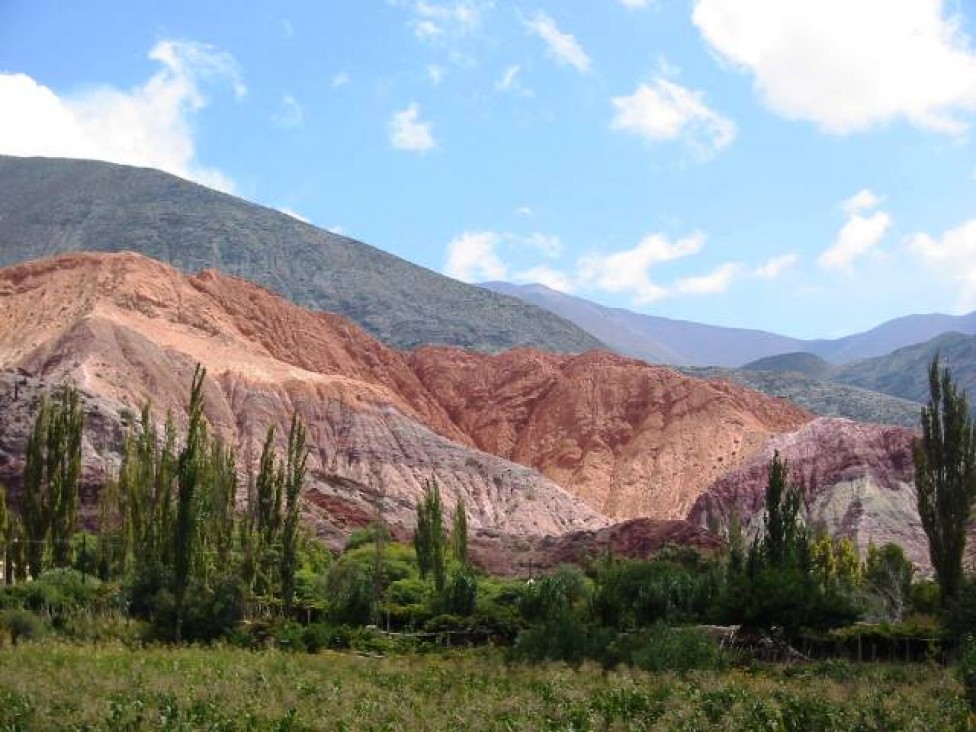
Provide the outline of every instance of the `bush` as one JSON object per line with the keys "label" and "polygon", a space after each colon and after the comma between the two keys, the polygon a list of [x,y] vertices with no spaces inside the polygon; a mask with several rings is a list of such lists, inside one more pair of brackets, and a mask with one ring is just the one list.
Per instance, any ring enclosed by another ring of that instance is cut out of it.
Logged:
{"label": "bush", "polygon": [[0,614],[0,627],[4,628],[10,636],[13,645],[17,645],[20,640],[31,640],[41,635],[43,628],[43,622],[33,613],[24,609],[15,608],[7,610]]}
{"label": "bush", "polygon": [[508,655],[510,660],[538,663],[545,661],[562,661],[574,667],[589,659],[598,660],[606,666],[615,666],[618,658],[612,654],[615,633],[611,629],[585,624],[578,615],[567,609],[559,616],[549,617],[542,623],[522,631],[518,636]]}
{"label": "bush", "polygon": [[972,635],[967,635],[964,642],[961,658],[956,670],[964,689],[964,694],[970,709],[976,712],[976,638]]}
{"label": "bush", "polygon": [[617,641],[617,651],[620,658],[644,670],[654,672],[685,672],[695,669],[721,670],[727,666],[727,660],[717,643],[701,629],[692,627],[671,627],[659,622],[649,629],[633,635],[621,636]]}

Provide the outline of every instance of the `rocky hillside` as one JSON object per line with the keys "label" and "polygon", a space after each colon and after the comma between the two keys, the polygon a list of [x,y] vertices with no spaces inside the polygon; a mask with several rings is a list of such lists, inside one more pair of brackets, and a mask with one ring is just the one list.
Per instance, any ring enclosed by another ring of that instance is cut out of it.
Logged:
{"label": "rocky hillside", "polygon": [[90,161],[0,156],[0,267],[71,251],[138,252],[192,274],[210,268],[258,282],[301,306],[345,315],[387,344],[405,349],[427,344],[446,344],[493,352],[525,344],[558,352],[579,352],[600,346],[598,340],[554,314],[512,298],[452,280],[362,243],[320,229],[280,213],[157,171]]}
{"label": "rocky hillside", "polygon": [[[491,528],[518,535],[557,534],[573,529],[604,526],[605,519],[530,468],[475,449],[402,358],[342,317],[300,309],[262,288],[211,271],[187,278],[168,266],[133,254],[106,255],[76,254],[0,270],[0,369],[29,376],[32,383],[56,384],[71,379],[88,395],[87,408],[97,413],[86,458],[89,472],[112,467],[123,422],[150,400],[157,411],[181,415],[195,363],[207,366],[206,414],[215,429],[244,455],[255,457],[268,425],[277,425],[281,436],[294,409],[309,426],[312,450],[308,511],[323,536],[340,541],[343,534],[380,514],[396,528],[411,526],[424,479],[437,476],[449,510],[463,498],[473,528]],[[0,446],[8,478],[16,478],[32,405],[8,376],[4,410],[0,417]]]}
{"label": "rocky hillside", "polygon": [[813,527],[822,526],[834,535],[851,537],[863,552],[872,540],[877,546],[889,541],[901,544],[909,558],[921,567],[929,567],[926,538],[918,517],[912,457],[913,432],[897,427],[861,424],[846,420],[820,418],[791,433],[775,436],[752,458],[714,482],[698,499],[689,514],[689,520],[701,526],[725,526],[736,512],[747,527],[755,529],[762,512],[769,463],[775,450],[787,461],[791,483],[802,488],[809,522]]}
{"label": "rocky hillside", "polygon": [[701,491],[711,482],[757,452],[770,435],[793,430],[812,419],[812,415],[784,400],[771,398],[724,381],[709,382],[686,377],[670,369],[604,352],[592,352],[572,357],[517,350],[495,356],[426,347],[409,355],[413,368],[453,421],[481,449],[533,467],[607,516],[619,519],[639,517],[682,519]]}
{"label": "rocky hillside", "polygon": [[[780,449],[800,471],[814,518],[863,542],[902,539],[917,556],[907,430],[818,419],[799,407],[722,380],[704,380],[599,350],[573,356],[520,348],[496,356],[444,347],[402,352],[389,349],[343,317],[302,309],[256,285],[211,271],[189,277],[164,264],[131,253],[68,255],[0,270],[0,477],[16,495],[25,439],[40,392],[71,379],[84,391],[90,429],[85,448],[88,494],[117,463],[120,438],[147,400],[159,415],[171,409],[180,423],[193,369],[198,361],[207,367],[206,415],[217,431],[240,451],[242,470],[253,461],[268,425],[278,425],[280,438],[293,410],[309,425],[312,456],[305,515],[322,537],[338,545],[349,532],[383,515],[398,536],[408,537],[424,480],[437,477],[449,512],[463,498],[474,535],[473,550],[489,552],[505,546],[498,561],[519,573],[573,556],[600,552],[607,544],[640,552],[670,540],[711,547],[715,540],[700,528],[724,521],[734,505],[747,517],[758,509],[770,451]],[[612,519],[647,519],[611,529]]]}

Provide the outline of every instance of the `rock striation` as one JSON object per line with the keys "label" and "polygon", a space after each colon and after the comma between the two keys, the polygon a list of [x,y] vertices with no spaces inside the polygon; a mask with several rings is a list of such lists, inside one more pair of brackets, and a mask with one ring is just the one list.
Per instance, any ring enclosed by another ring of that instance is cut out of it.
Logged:
{"label": "rock striation", "polygon": [[859,423],[841,419],[819,418],[798,430],[772,437],[752,459],[715,481],[697,500],[689,513],[688,520],[701,526],[721,527],[727,525],[733,513],[737,513],[745,526],[755,532],[761,519],[769,462],[776,450],[788,462],[790,482],[801,488],[810,526],[825,528],[831,535],[850,537],[864,554],[870,542],[879,546],[889,541],[901,545],[910,559],[922,568],[929,568],[927,541],[918,516],[912,456],[913,432],[899,427]]}
{"label": "rock striation", "polygon": [[[239,279],[208,272],[188,278],[168,266],[134,254],[75,254],[0,270],[0,369],[18,371],[39,383],[75,382],[88,397],[85,407],[99,412],[97,441],[117,451],[123,416],[137,414],[148,401],[159,415],[171,410],[180,421],[195,364],[208,368],[205,414],[219,434],[253,465],[268,426],[275,425],[282,441],[291,413],[296,410],[309,427],[312,452],[307,508],[321,535],[339,542],[343,534],[382,515],[395,528],[409,529],[424,480],[437,478],[449,513],[463,499],[472,529],[490,527],[514,534],[555,534],[578,528],[604,526],[607,520],[532,469],[475,449],[401,357],[343,318],[300,309],[266,290]],[[0,415],[0,434],[11,463],[25,437],[30,402],[20,401],[21,408]],[[97,461],[93,447],[85,462],[111,471],[113,459],[110,449]]]}
{"label": "rock striation", "polygon": [[596,350],[572,357],[519,349],[493,356],[430,346],[408,356],[415,372],[455,423],[478,448],[535,468],[603,514],[619,520],[640,517],[683,519],[701,492],[715,480],[759,451],[769,436],[794,429],[812,420],[812,415],[789,402],[753,392],[728,382],[693,379],[666,368]]}

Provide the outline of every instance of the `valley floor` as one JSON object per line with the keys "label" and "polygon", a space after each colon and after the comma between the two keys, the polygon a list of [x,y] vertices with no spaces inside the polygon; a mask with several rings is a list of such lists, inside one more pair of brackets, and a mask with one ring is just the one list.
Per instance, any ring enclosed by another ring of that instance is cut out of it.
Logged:
{"label": "valley floor", "polygon": [[974,728],[958,683],[949,669],[925,665],[854,665],[840,661],[814,665],[770,666],[673,676],[626,670],[604,671],[588,664],[575,671],[563,665],[507,665],[495,650],[377,658],[329,653],[310,655],[231,648],[129,648],[116,644],[74,645],[49,640],[0,648],[0,730],[601,730],[966,730]]}

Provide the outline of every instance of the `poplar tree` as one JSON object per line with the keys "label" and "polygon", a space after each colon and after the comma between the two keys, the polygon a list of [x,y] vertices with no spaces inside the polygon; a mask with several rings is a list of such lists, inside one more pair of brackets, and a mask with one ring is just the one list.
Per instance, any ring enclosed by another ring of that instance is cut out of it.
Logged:
{"label": "poplar tree", "polygon": [[66,567],[71,565],[72,541],[77,525],[78,504],[81,469],[81,448],[84,420],[77,389],[69,386],[64,389],[59,398],[55,401],[48,426],[47,445],[47,465],[50,515],[50,536],[53,567]]}
{"label": "poplar tree", "polygon": [[445,577],[445,541],[441,498],[436,480],[432,479],[425,482],[424,495],[417,505],[417,527],[414,537],[414,544],[421,577],[425,579],[429,573],[433,576],[435,586],[438,591],[443,589]]}
{"label": "poplar tree", "polygon": [[293,412],[289,434],[286,460],[283,476],[283,488],[285,496],[285,511],[282,529],[281,563],[280,567],[282,599],[285,615],[290,616],[295,588],[295,574],[297,567],[297,553],[299,533],[299,500],[305,479],[308,454],[306,447],[307,431],[297,414]]}
{"label": "poplar tree", "polygon": [[43,569],[44,547],[47,539],[50,523],[48,498],[45,482],[45,454],[46,438],[50,416],[50,408],[46,395],[42,395],[33,427],[27,441],[22,496],[22,511],[26,560],[26,564],[31,576],[38,577]]}
{"label": "poplar tree", "polygon": [[966,530],[976,492],[976,440],[967,394],[959,391],[948,367],[940,369],[938,352],[929,365],[930,400],[921,410],[922,437],[915,440],[913,454],[915,467],[918,508],[922,524],[928,539],[931,560],[938,582],[941,602],[944,606],[957,597],[963,578],[962,562],[966,540]]}
{"label": "poplar tree", "polygon": [[462,498],[459,498],[457,504],[454,515],[451,539],[452,543],[452,551],[454,559],[465,568],[468,564],[468,536],[466,512],[466,507]]}
{"label": "poplar tree", "polygon": [[203,415],[203,401],[202,386],[207,370],[198,364],[193,378],[189,408],[189,424],[185,446],[179,455],[177,469],[177,500],[173,544],[173,567],[172,592],[175,603],[175,639],[177,643],[181,642],[185,610],[186,591],[188,587],[194,554],[196,533],[196,494],[201,482],[201,475],[206,457],[207,430]]}
{"label": "poplar tree", "polygon": [[6,502],[6,493],[4,488],[0,487],[0,542],[2,542],[2,558],[3,566],[4,584],[11,584],[12,580],[12,573],[11,550],[10,544],[11,540],[10,532],[11,524],[11,512],[8,510]]}
{"label": "poplar tree", "polygon": [[46,544],[50,543],[52,564],[58,567],[71,566],[71,545],[77,522],[78,500],[81,469],[81,446],[84,423],[78,390],[66,385],[53,402],[43,395],[28,441],[25,460],[22,500],[23,521],[27,546],[27,560],[31,575],[37,578],[44,568],[44,550]]}

